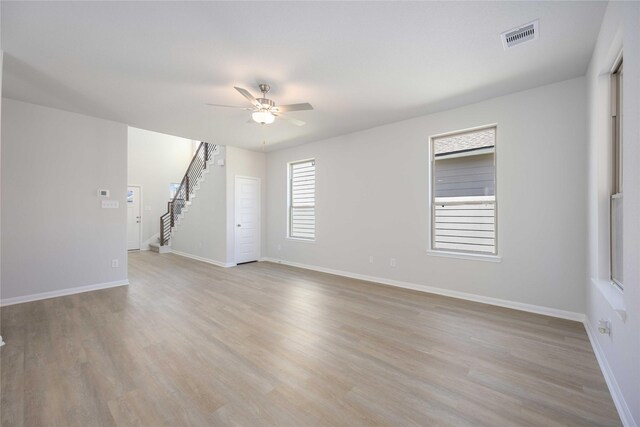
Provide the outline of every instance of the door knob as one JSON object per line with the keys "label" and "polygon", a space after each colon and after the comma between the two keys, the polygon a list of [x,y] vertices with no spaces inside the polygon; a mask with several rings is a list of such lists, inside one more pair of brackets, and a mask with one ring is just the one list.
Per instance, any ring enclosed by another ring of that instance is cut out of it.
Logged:
{"label": "door knob", "polygon": [[241,227],[241,224],[237,224],[237,227]]}

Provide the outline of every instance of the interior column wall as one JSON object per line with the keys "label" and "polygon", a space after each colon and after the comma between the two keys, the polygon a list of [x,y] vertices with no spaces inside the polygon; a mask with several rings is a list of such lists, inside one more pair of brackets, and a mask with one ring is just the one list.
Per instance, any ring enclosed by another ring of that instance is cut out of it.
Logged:
{"label": "interior column wall", "polygon": [[171,242],[172,251],[222,266],[227,265],[226,250],[227,241],[226,224],[227,219],[226,200],[227,182],[225,166],[216,164],[221,160],[225,162],[226,152],[226,147],[221,146],[218,153],[208,165],[208,171],[196,192],[182,219],[175,229]]}
{"label": "interior column wall", "polygon": [[267,229],[267,197],[266,184],[267,178],[266,167],[266,153],[248,150],[235,147],[227,147],[226,167],[227,191],[227,198],[226,202],[227,210],[227,259],[229,264],[235,264],[235,234],[236,230],[235,209],[235,180],[236,176],[252,177],[259,178],[261,183],[260,189],[261,199],[260,207],[261,213],[260,226],[261,224],[261,253],[263,257],[266,253]]}

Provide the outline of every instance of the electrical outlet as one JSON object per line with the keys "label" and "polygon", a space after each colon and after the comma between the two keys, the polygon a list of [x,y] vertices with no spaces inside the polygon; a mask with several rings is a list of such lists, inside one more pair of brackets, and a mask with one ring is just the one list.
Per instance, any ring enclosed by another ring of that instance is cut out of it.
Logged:
{"label": "electrical outlet", "polygon": [[113,268],[118,268],[119,266],[119,260],[117,259],[113,259],[111,262],[112,269]]}
{"label": "electrical outlet", "polygon": [[598,331],[602,334],[611,335],[611,323],[609,320],[605,319],[600,319],[598,323]]}
{"label": "electrical outlet", "polygon": [[369,263],[373,264],[374,262],[374,258],[375,257],[371,256],[369,258]]}
{"label": "electrical outlet", "polygon": [[390,261],[390,265],[391,267],[395,267],[397,266],[396,261],[396,259],[395,258],[391,258]]}

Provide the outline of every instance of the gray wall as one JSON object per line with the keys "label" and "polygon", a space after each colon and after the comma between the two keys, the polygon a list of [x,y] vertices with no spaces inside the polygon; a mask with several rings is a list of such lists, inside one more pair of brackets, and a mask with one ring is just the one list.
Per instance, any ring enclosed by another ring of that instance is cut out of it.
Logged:
{"label": "gray wall", "polygon": [[221,158],[225,160],[224,167],[216,165],[211,167],[211,172],[207,175],[183,220],[176,229],[171,246],[174,251],[220,265],[230,266],[235,265],[235,176],[255,177],[261,179],[261,252],[264,256],[266,249],[266,153],[226,146],[221,148],[221,154],[215,157],[214,162]]}
{"label": "gray wall", "polygon": [[166,212],[169,199],[169,184],[173,182],[179,183],[182,179],[193,156],[193,141],[191,140],[150,131],[128,127],[128,185],[142,185],[142,234],[141,249],[149,249],[148,244],[156,242],[159,235],[159,218]]}
{"label": "gray wall", "polygon": [[[595,347],[604,367],[603,372],[609,381],[613,396],[627,425],[640,425],[640,220],[640,121],[640,2],[609,2],[587,75],[589,102],[589,142],[586,148],[589,154],[588,171],[584,179],[588,181],[587,213],[588,217],[588,265],[585,285],[587,292],[587,321],[592,331],[597,331],[599,319],[611,320],[611,335],[594,333]],[[623,202],[624,230],[623,254],[625,290],[620,293],[609,281],[609,199],[611,187],[610,110],[609,74],[621,49],[624,54],[623,130]],[[620,314],[626,311],[626,318]]]}
{"label": "gray wall", "polygon": [[[268,153],[268,254],[270,258],[385,279],[579,313],[585,313],[584,281],[586,252],[584,203],[586,195],[586,87],[584,78],[578,78],[460,108],[275,152]],[[498,250],[503,260],[498,263],[440,257],[427,255],[429,222],[429,136],[497,123]],[[316,241],[312,243],[287,239],[287,162],[308,158],[316,159]],[[397,267],[390,266],[390,258],[396,258]]]}
{"label": "gray wall", "polygon": [[[2,205],[1,209],[2,299],[59,291],[71,288],[125,281],[127,277],[126,222],[127,127],[121,124],[4,98],[2,108],[2,134],[1,177]],[[102,209],[97,189],[110,189],[112,200],[117,200],[121,206],[117,209]],[[118,259],[119,268],[112,268],[111,262]]]}
{"label": "gray wall", "polygon": [[[4,51],[0,50],[0,116],[1,118],[2,90],[2,79],[3,57],[3,52]],[[1,248],[0,244],[0,301],[2,297],[2,269],[1,267],[2,263]],[[1,139],[2,141],[1,134],[1,125],[0,128],[0,166],[1,164]],[[0,345],[2,345],[3,341],[1,334],[3,332],[0,325]],[[1,208],[0,211],[0,242],[1,240],[1,234],[2,236],[1,229]],[[0,178],[0,189],[1,187],[1,176]],[[0,47],[1,45],[1,36],[0,39]],[[0,167],[0,173],[1,171],[1,165]]]}

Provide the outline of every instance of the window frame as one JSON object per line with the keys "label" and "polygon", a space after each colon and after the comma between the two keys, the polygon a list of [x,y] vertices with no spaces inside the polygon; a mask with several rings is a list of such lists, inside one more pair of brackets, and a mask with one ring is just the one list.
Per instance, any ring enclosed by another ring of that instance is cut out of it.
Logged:
{"label": "window frame", "polygon": [[[467,128],[433,135],[429,137],[428,148],[428,153],[429,157],[428,162],[429,173],[428,192],[428,214],[429,224],[427,228],[428,232],[427,240],[428,242],[427,255],[447,257],[470,260],[475,260],[495,262],[501,262],[502,258],[499,251],[499,244],[498,233],[499,229],[498,212],[498,151],[497,147],[498,143],[498,123],[493,123],[475,127]],[[487,129],[494,129],[495,134],[494,149],[493,153],[494,157],[494,199],[492,203],[494,204],[494,252],[480,252],[455,249],[447,249],[435,248],[435,167],[434,140],[441,138],[481,131]]]}
{"label": "window frame", "polygon": [[[316,160],[315,158],[309,158],[305,159],[293,161],[287,163],[287,219],[286,238],[292,240],[303,242],[312,243],[316,241],[317,234],[316,205],[315,199],[316,197],[316,190],[315,186],[317,177]],[[297,207],[293,205],[293,181],[292,172],[295,165],[309,162],[313,162],[314,170],[314,202],[313,206],[302,206],[305,207],[313,207],[314,211],[314,226],[313,230],[314,238],[309,238],[301,237],[292,235],[292,222],[293,220],[292,209]]]}
{"label": "window frame", "polygon": [[[621,292],[625,289],[623,283],[616,278],[615,269],[615,265],[617,264],[618,256],[614,239],[616,225],[614,221],[615,215],[614,208],[614,204],[623,200],[623,166],[624,144],[622,136],[622,125],[624,118],[622,114],[622,89],[624,84],[623,71],[623,55],[620,53],[611,71],[610,84],[610,121],[611,125],[610,136],[611,168],[610,181],[611,179],[611,188],[609,200],[609,279],[613,285],[617,287]],[[625,222],[623,216],[621,221]],[[618,255],[623,257],[623,254]]]}

